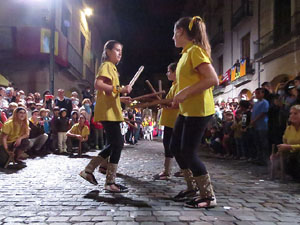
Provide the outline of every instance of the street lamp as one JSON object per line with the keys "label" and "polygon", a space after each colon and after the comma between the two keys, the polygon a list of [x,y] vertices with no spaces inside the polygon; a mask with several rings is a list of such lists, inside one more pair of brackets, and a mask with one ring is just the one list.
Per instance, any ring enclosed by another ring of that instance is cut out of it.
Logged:
{"label": "street lamp", "polygon": [[91,8],[86,8],[83,10],[85,15],[89,17],[90,16],[93,14],[93,9]]}

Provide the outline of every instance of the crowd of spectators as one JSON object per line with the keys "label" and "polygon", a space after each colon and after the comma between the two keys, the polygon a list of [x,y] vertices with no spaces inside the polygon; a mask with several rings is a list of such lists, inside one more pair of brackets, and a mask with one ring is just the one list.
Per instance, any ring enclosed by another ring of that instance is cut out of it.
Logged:
{"label": "crowd of spectators", "polygon": [[[53,153],[73,156],[74,151],[81,145],[82,151],[87,151],[92,148],[99,150],[104,148],[105,144],[105,133],[101,122],[95,122],[93,112],[95,104],[94,97],[90,92],[89,87],[82,92],[82,100],[79,99],[79,94],[75,91],[71,93],[71,97],[66,97],[63,89],[57,89],[57,96],[53,96],[49,91],[45,91],[42,95],[38,92],[25,94],[23,90],[16,91],[11,87],[5,88],[0,86],[0,127],[1,131],[0,144],[0,166],[4,165],[6,156],[13,154],[16,162],[24,164],[23,160],[29,157],[42,156]],[[146,115],[147,123],[143,127],[142,112],[138,109],[126,109],[124,113],[125,122],[121,123],[122,132],[125,144],[136,144],[139,139],[143,138],[143,133],[151,131],[150,140],[154,139],[152,133],[155,122],[152,120],[151,115]]]}
{"label": "crowd of spectators", "polygon": [[[89,88],[84,90],[81,101],[77,92],[72,92],[71,97],[66,97],[63,89],[58,89],[57,96],[51,95],[49,91],[45,91],[42,95],[38,92],[25,94],[22,90],[16,91],[11,87],[5,88],[0,86],[0,126],[1,130],[0,151],[13,152],[16,162],[22,163],[23,160],[29,157],[54,153],[73,156],[74,148],[81,144],[83,151],[87,151],[91,148],[98,149],[103,149],[105,145],[105,134],[102,124],[94,121],[93,111],[95,102]],[[300,75],[293,80],[280,84],[276,87],[272,87],[271,83],[267,82],[263,83],[261,87],[256,89],[251,100],[244,97],[229,99],[216,104],[216,113],[207,130],[204,140],[218,157],[241,160],[265,166],[278,150],[285,149],[292,149],[293,153],[286,156],[287,172],[293,176],[299,179],[298,171],[300,167],[300,154],[296,151],[299,146],[286,148],[281,145],[289,142],[283,140],[290,140],[291,132],[285,134],[286,128],[290,122],[290,110],[294,114],[298,110],[300,115],[299,106],[293,107],[300,104]],[[124,143],[133,145],[137,143],[139,139],[153,140],[153,136],[163,135],[162,128],[157,125],[156,121],[152,116],[151,110],[131,109],[122,110],[125,119],[120,128],[124,139]]]}
{"label": "crowd of spectators", "polygon": [[[270,158],[275,159],[271,156],[277,155],[281,145],[284,141],[283,136],[286,138],[286,128],[291,122],[291,107],[293,112],[300,107],[292,107],[300,104],[300,74],[295,79],[280,84],[276,87],[273,87],[270,82],[263,83],[261,87],[256,89],[251,99],[244,99],[234,98],[216,105],[216,113],[214,119],[210,125],[206,134],[206,141],[214,152],[218,157],[242,160],[260,165],[266,165],[270,162]],[[285,158],[286,172],[296,178],[300,178],[298,171],[300,167],[300,155],[296,151]]]}

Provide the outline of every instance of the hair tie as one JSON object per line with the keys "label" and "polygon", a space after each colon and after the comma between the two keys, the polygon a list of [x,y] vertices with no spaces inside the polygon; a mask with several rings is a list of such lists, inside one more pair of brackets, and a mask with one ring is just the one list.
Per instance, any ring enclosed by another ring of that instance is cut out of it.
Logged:
{"label": "hair tie", "polygon": [[202,22],[203,21],[201,17],[199,16],[194,16],[189,23],[189,27],[188,25],[190,32],[192,29],[193,25],[195,21],[199,21]]}

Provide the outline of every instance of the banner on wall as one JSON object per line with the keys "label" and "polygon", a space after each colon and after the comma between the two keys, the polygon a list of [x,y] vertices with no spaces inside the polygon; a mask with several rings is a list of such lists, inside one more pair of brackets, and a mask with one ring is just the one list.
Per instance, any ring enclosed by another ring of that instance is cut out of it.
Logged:
{"label": "banner on wall", "polygon": [[[40,52],[43,53],[50,53],[50,43],[51,33],[50,29],[41,28],[41,32],[40,47]],[[58,32],[55,32],[55,48],[54,53],[57,57],[58,55]]]}

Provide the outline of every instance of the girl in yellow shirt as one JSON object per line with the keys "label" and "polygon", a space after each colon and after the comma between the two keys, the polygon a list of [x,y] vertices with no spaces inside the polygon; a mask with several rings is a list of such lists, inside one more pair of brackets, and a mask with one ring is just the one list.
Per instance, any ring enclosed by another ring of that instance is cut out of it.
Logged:
{"label": "girl in yellow shirt", "polygon": [[[7,120],[4,124],[1,131],[1,143],[0,150],[5,150],[8,154],[14,154],[15,159],[16,163],[24,163],[20,160],[22,160],[22,156],[23,152],[27,150],[30,144],[28,139],[29,135],[29,126],[27,118],[27,113],[26,109],[22,107],[19,107],[14,110],[13,115],[10,119]],[[14,153],[11,150],[15,149]]]}
{"label": "girl in yellow shirt", "polygon": [[[186,180],[191,178],[191,170],[193,178],[196,182],[200,195],[195,197],[190,201],[185,203],[185,206],[193,208],[206,208],[216,206],[216,200],[208,172],[205,166],[197,155],[203,134],[209,121],[215,112],[214,102],[212,90],[214,85],[218,85],[218,77],[211,63],[211,50],[208,38],[206,32],[206,25],[200,17],[185,17],[180,19],[175,23],[173,39],[176,47],[183,48],[181,57],[178,63],[176,71],[176,80],[178,84],[178,91],[173,100],[173,104],[179,104],[179,115],[176,120],[171,139],[170,146],[177,162],[183,171]],[[193,193],[192,187],[188,187],[188,189],[179,193],[176,197],[184,197]]]}
{"label": "girl in yellow shirt", "polygon": [[291,124],[287,127],[283,136],[283,144],[277,145],[279,152],[300,152],[300,105],[295,105],[291,107],[290,112],[289,120]]}
{"label": "girl in yellow shirt", "polygon": [[106,181],[104,189],[109,192],[125,192],[129,190],[125,186],[115,183],[116,173],[123,146],[123,140],[120,127],[120,124],[124,119],[122,115],[121,102],[128,103],[130,102],[130,97],[120,97],[120,93],[130,93],[132,89],[130,85],[120,87],[119,76],[116,66],[121,61],[123,45],[118,42],[110,39],[104,46],[102,57],[102,63],[99,69],[99,71],[96,77],[94,86],[97,91],[97,96],[95,110],[95,115],[94,119],[96,122],[100,121],[103,125],[107,136],[108,144],[105,149],[100,152],[99,155],[93,158],[86,167],[85,170],[81,171],[80,176],[82,177],[91,183],[97,185],[97,182],[93,174],[96,167],[106,162],[106,161],[109,156],[109,162],[107,168]]}
{"label": "girl in yellow shirt", "polygon": [[[154,176],[154,179],[159,180],[168,180],[170,176],[171,172],[171,164],[173,156],[173,155],[170,148],[169,148],[172,132],[176,119],[178,115],[178,106],[176,107],[169,107],[169,106],[163,108],[159,123],[162,126],[164,126],[163,144],[165,153],[164,170],[164,171]],[[176,69],[177,63],[171,63],[168,67],[167,74],[168,80],[173,81],[172,85],[166,97],[166,99],[173,99],[173,98],[177,92],[176,73]]]}

